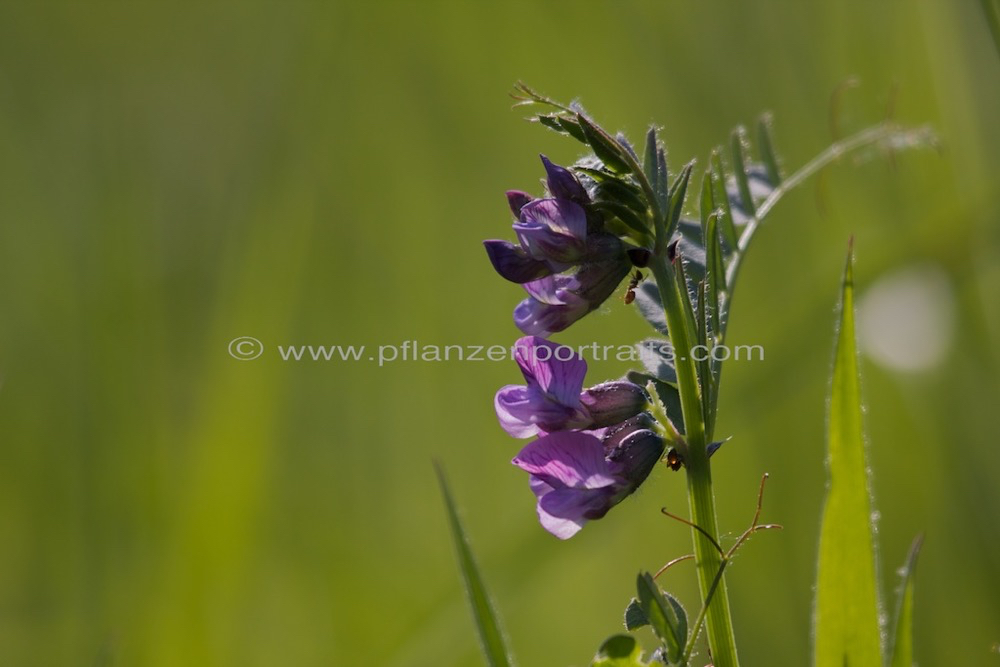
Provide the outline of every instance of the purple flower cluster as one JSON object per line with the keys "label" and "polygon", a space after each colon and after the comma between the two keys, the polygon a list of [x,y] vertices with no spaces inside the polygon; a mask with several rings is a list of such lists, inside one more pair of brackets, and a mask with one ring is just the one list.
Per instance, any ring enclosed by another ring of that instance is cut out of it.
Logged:
{"label": "purple flower cluster", "polygon": [[547,177],[548,198],[535,199],[525,192],[511,191],[506,195],[516,222],[512,225],[518,244],[502,240],[488,240],[483,243],[494,268],[503,278],[522,285],[528,295],[514,310],[514,323],[524,334],[546,336],[563,330],[599,306],[608,298],[631,269],[626,245],[616,236],[605,231],[601,214],[590,207],[591,201],[587,191],[571,171],[552,163],[542,155]]}
{"label": "purple flower cluster", "polygon": [[525,335],[515,345],[515,358],[526,384],[501,387],[495,398],[495,409],[502,428],[514,438],[534,438],[511,462],[528,473],[542,527],[563,540],[577,533],[588,520],[599,519],[643,482],[664,452],[664,443],[646,409],[650,398],[642,387],[626,381],[609,381],[584,389],[587,364],[570,349],[546,340],[549,335],[563,330],[602,304],[631,270],[634,258],[647,251],[631,247],[605,229],[604,216],[574,173],[541,157],[547,174],[548,197],[537,199],[522,191],[507,192],[517,243],[491,239],[483,242],[495,270],[506,279],[522,285],[528,296],[514,309],[514,322]]}
{"label": "purple flower cluster", "polygon": [[537,512],[542,526],[558,538],[567,539],[580,530],[586,521],[603,517],[611,508],[635,490],[645,479],[663,453],[665,441],[654,431],[652,418],[643,411],[650,399],[641,387],[626,381],[613,381],[583,389],[587,365],[572,349],[535,336],[526,336],[515,345],[515,357],[527,384],[503,386],[496,394],[495,408],[502,427],[511,435],[519,438],[539,436],[522,449],[511,462],[531,475],[530,486],[537,498]]}

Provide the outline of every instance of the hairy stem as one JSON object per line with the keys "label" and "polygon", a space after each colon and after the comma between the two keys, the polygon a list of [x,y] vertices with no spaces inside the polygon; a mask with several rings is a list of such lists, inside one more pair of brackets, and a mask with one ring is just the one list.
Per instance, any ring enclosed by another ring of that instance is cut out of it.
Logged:
{"label": "hairy stem", "polygon": [[674,349],[674,358],[685,428],[686,450],[684,456],[687,475],[691,521],[701,529],[692,529],[700,592],[704,600],[708,600],[707,619],[708,639],[716,667],[739,667],[725,579],[720,574],[722,560],[717,545],[719,536],[699,386],[695,363],[691,356],[694,337],[684,313],[682,299],[688,298],[680,290],[674,275],[674,270],[665,252],[657,252],[650,266],[658,286],[664,307],[670,339]]}

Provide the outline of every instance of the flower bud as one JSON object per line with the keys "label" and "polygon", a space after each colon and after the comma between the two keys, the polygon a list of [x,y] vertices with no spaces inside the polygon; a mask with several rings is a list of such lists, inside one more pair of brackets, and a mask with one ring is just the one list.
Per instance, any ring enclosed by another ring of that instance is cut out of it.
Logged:
{"label": "flower bud", "polygon": [[645,390],[640,386],[627,381],[620,380],[601,383],[583,391],[580,398],[584,406],[590,414],[592,419],[592,428],[611,426],[625,421],[635,416],[647,407],[649,401],[649,397]]}

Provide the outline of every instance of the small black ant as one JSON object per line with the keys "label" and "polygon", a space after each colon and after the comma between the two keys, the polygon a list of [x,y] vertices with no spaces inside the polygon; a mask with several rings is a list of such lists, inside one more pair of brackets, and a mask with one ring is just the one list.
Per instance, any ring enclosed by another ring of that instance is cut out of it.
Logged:
{"label": "small black ant", "polygon": [[624,303],[627,305],[631,304],[634,300],[636,296],[635,291],[639,284],[644,278],[644,277],[640,270],[636,270],[629,283],[624,299]]}

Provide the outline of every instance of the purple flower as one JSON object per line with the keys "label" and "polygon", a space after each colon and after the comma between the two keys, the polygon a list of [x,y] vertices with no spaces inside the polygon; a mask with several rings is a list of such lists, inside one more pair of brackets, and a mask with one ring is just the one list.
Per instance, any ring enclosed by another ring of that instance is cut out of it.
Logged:
{"label": "purple flower", "polygon": [[525,446],[511,463],[531,474],[530,486],[537,498],[537,511],[540,522],[546,530],[561,539],[567,539],[577,533],[587,521],[601,518],[615,505],[637,489],[665,450],[662,438],[639,424],[633,424],[604,435],[603,441],[590,432],[559,432],[547,434]]}
{"label": "purple flower", "polygon": [[581,286],[574,276],[554,275],[526,283],[522,285],[529,296],[516,307],[513,314],[515,325],[524,333],[529,335],[546,336],[565,329],[590,311],[590,304],[586,299],[578,294]]}
{"label": "purple flower", "polygon": [[530,257],[524,249],[507,241],[499,240],[485,240],[484,244],[490,260],[498,274],[510,281],[521,284],[529,282],[552,275],[553,271],[549,263]]}
{"label": "purple flower", "polygon": [[564,329],[598,307],[608,298],[631,269],[630,250],[617,236],[604,231],[602,214],[593,206],[586,189],[569,169],[554,164],[542,155],[547,175],[548,198],[534,199],[527,193],[515,190],[507,192],[508,205],[518,220],[512,225],[519,243],[497,240],[484,241],[485,249],[496,271],[506,279],[524,286],[529,296],[514,309],[515,323],[525,334],[547,336]]}
{"label": "purple flower", "polygon": [[590,202],[590,198],[586,190],[570,170],[552,163],[545,155],[540,155],[547,174],[546,186],[550,194],[555,198],[569,200],[581,204],[586,204]]}
{"label": "purple flower", "polygon": [[615,290],[620,282],[631,270],[631,264],[624,254],[610,261],[598,261],[585,264],[574,274],[548,276],[522,285],[530,296],[520,302],[514,312],[514,324],[525,334],[547,337],[552,334],[562,331],[601,305]]}
{"label": "purple flower", "polygon": [[583,383],[587,368],[586,362],[569,347],[561,346],[539,337],[529,336],[519,339],[515,345],[515,357],[527,385],[508,385],[498,391],[495,398],[495,409],[501,425],[511,436],[521,438],[557,431],[601,428],[618,424],[632,417],[645,408],[649,399],[644,389],[627,381],[605,382],[583,391]]}
{"label": "purple flower", "polygon": [[515,217],[519,217],[521,210],[526,204],[531,202],[534,198],[529,194],[525,192],[517,190],[511,190],[506,192],[508,203],[512,212]]}
{"label": "purple flower", "polygon": [[560,199],[538,199],[525,204],[520,210],[519,221],[512,226],[523,249],[534,259],[571,264],[582,259],[586,249],[587,225],[586,214],[583,208],[570,200]]}

